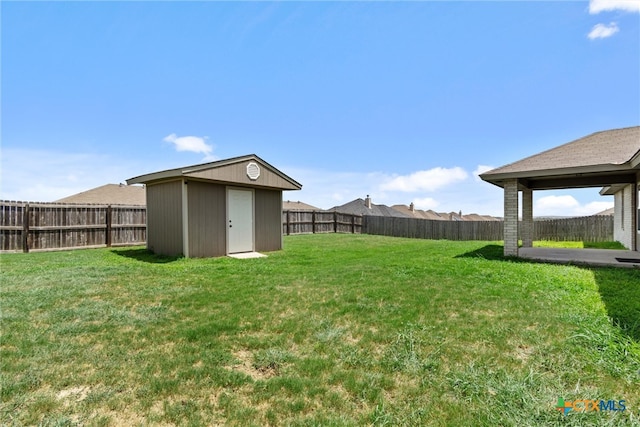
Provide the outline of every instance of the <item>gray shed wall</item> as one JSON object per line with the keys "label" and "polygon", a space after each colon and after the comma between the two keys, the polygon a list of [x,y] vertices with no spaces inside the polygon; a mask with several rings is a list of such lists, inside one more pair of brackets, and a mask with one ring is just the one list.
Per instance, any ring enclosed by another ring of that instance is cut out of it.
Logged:
{"label": "gray shed wall", "polygon": [[255,251],[273,251],[282,249],[282,191],[276,190],[255,189]]}
{"label": "gray shed wall", "polygon": [[226,186],[196,181],[189,181],[188,188],[189,242],[189,257],[211,257],[224,256],[226,252]]}
{"label": "gray shed wall", "polygon": [[[226,201],[227,185],[193,180],[189,180],[186,186],[187,195],[188,239],[189,257],[214,257],[226,255],[227,246]],[[174,256],[183,254],[183,219],[182,200],[183,184],[181,179],[147,186],[147,248],[158,254]],[[282,191],[259,188],[254,188],[254,221],[255,231],[254,235],[256,251],[274,251],[282,249]]]}
{"label": "gray shed wall", "polygon": [[147,206],[147,248],[155,253],[163,255],[174,256],[183,254],[182,209],[182,181],[171,181],[147,186],[146,190]]}

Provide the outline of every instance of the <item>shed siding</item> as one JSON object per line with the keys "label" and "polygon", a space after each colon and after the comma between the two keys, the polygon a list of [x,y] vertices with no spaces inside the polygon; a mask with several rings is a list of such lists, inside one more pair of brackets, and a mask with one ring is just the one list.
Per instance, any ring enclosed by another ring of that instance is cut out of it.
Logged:
{"label": "shed siding", "polygon": [[193,181],[189,181],[188,186],[189,244],[189,257],[211,257],[224,256],[226,252],[226,193],[224,185]]}
{"label": "shed siding", "polygon": [[[186,173],[184,176],[202,179],[231,183],[235,185],[244,185],[254,187],[258,186],[263,187],[271,187],[295,190],[300,189],[262,164],[253,160],[248,160],[243,162],[200,171]],[[247,175],[247,164],[252,163],[258,163],[260,170],[260,176],[255,180],[251,180]]]}
{"label": "shed siding", "polygon": [[147,186],[146,190],[147,206],[147,248],[155,253],[170,256],[183,255],[182,210],[182,181],[172,181],[159,184]]}
{"label": "shed siding", "polygon": [[255,251],[274,251],[282,249],[282,192],[278,190],[255,189]]}

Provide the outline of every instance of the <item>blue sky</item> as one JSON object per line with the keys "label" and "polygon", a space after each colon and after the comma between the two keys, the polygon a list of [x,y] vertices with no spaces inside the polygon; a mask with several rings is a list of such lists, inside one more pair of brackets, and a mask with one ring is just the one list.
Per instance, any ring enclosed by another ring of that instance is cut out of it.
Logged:
{"label": "blue sky", "polygon": [[[284,198],[327,208],[370,194],[375,204],[415,204],[421,209],[502,215],[502,190],[478,179],[477,172],[500,166],[597,131],[640,125],[640,0],[601,0],[560,2],[174,2],[1,2],[2,36],[2,179],[0,199],[51,201],[107,183],[117,183],[144,173],[252,153],[256,154],[303,184],[303,191],[285,193]],[[591,189],[534,193],[535,215],[580,215],[598,212],[614,203]]]}

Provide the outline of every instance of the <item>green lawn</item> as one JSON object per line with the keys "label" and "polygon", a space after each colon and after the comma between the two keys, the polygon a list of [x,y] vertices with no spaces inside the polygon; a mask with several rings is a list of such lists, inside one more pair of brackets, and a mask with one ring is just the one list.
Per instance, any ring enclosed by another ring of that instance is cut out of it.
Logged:
{"label": "green lawn", "polygon": [[[285,237],[285,249],[260,260],[155,258],[140,247],[1,255],[1,423],[5,425],[340,425],[524,426],[529,425],[640,425],[640,270],[575,267],[503,260],[501,246],[494,242],[460,242],[417,240],[361,235],[308,235]],[[561,414],[555,408],[559,399],[625,400],[626,410]]]}

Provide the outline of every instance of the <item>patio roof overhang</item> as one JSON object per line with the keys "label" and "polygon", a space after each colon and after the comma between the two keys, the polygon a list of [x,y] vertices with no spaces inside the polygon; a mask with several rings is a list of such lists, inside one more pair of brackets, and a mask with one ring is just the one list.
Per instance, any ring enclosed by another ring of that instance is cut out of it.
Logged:
{"label": "patio roof overhang", "polygon": [[518,179],[519,187],[534,190],[548,190],[573,188],[606,187],[636,183],[636,175],[640,170],[629,165],[601,165],[587,168],[583,167],[531,171],[515,173],[493,174],[485,174],[479,175],[482,179],[504,189],[505,180]]}
{"label": "patio roof overhang", "polygon": [[520,189],[543,190],[591,187],[605,187],[620,184],[628,184],[637,182],[637,175],[640,171],[640,126],[598,132],[579,139],[492,170],[480,175],[481,179],[503,188],[507,182],[517,178]]}

